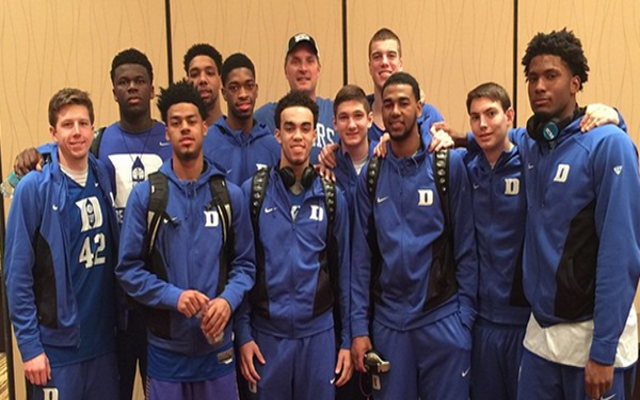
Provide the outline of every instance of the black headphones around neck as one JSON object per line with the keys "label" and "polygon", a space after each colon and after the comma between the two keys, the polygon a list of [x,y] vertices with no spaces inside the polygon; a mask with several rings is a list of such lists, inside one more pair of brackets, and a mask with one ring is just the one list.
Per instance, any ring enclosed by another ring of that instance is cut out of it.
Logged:
{"label": "black headphones around neck", "polygon": [[[305,167],[301,176],[300,182],[305,190],[311,186],[318,175],[317,172],[313,166],[309,165],[310,166]],[[277,170],[284,184],[288,187],[292,187],[296,183],[296,179],[295,174],[292,168],[287,166],[288,167],[281,168],[278,166]]]}
{"label": "black headphones around neck", "polygon": [[527,122],[527,131],[530,137],[537,141],[546,142],[552,142],[556,140],[560,132],[572,122],[585,114],[586,109],[576,106],[573,113],[570,117],[563,119],[557,118],[547,118],[534,114]]}

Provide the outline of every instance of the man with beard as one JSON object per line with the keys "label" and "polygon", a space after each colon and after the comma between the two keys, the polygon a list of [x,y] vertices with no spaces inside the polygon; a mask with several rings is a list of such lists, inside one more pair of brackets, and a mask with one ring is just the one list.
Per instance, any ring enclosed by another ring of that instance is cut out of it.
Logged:
{"label": "man with beard", "polygon": [[[374,347],[392,365],[389,372],[372,376],[375,399],[467,399],[469,394],[471,331],[476,312],[477,274],[478,267],[470,191],[465,167],[460,156],[453,152],[449,154],[448,165],[434,165],[435,155],[426,151],[432,136],[420,132],[429,128],[417,122],[422,111],[419,85],[411,75],[399,71],[384,83],[382,94],[384,124],[391,138],[386,159],[371,159],[367,172],[360,175],[356,195],[356,218],[353,243],[352,296],[352,350],[358,371],[365,372],[364,354]],[[443,176],[436,176],[436,169],[447,171]],[[374,175],[378,178],[372,185],[370,177]],[[445,179],[437,184],[436,177]]]}
{"label": "man with beard", "polygon": [[258,169],[274,166],[280,157],[280,148],[273,134],[265,124],[259,123],[253,118],[255,102],[258,96],[258,85],[256,81],[255,66],[245,54],[237,53],[227,57],[222,67],[222,94],[227,104],[227,117],[223,116],[210,126],[204,144],[204,153],[206,157],[224,168],[230,181],[239,185],[252,176]]}
{"label": "man with beard", "polygon": [[212,46],[208,44],[194,44],[186,53],[184,57],[184,67],[187,77],[187,81],[193,85],[199,92],[207,107],[206,123],[209,127],[222,116],[220,97],[221,79],[220,75],[222,67],[223,59],[220,53]]}

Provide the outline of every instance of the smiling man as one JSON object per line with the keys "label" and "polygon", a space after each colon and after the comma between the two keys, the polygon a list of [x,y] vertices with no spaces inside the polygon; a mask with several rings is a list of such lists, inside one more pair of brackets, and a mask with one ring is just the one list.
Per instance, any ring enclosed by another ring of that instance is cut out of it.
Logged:
{"label": "smiling man", "polygon": [[[142,184],[135,187],[128,201],[116,274],[125,292],[143,305],[148,331],[148,399],[153,400],[193,400],[211,398],[230,400],[237,398],[232,337],[230,319],[247,291],[253,286],[255,273],[253,242],[249,218],[240,189],[224,179],[224,174],[203,158],[202,146],[207,130],[204,120],[206,105],[194,87],[184,80],[162,91],[157,103],[166,127],[166,138],[170,141],[173,153],[172,158],[164,163],[159,171]],[[152,219],[151,212],[159,212],[161,220]],[[153,208],[162,202],[164,210]]]}
{"label": "smiling man", "polygon": [[[290,38],[288,43],[284,69],[286,78],[292,91],[298,91],[307,94],[316,104],[319,110],[319,114],[316,129],[317,135],[314,141],[310,159],[313,164],[317,163],[320,152],[324,146],[335,142],[337,138],[333,126],[333,115],[332,100],[317,96],[316,90],[321,71],[320,57],[318,48],[315,39],[306,33],[299,33]],[[255,118],[266,125],[270,130],[275,131],[276,126],[274,118],[276,103],[272,102],[264,105],[256,111]]]}
{"label": "smiling man", "polygon": [[204,146],[205,157],[223,167],[227,174],[227,179],[236,184],[240,185],[254,174],[259,169],[276,165],[280,157],[280,147],[273,134],[266,125],[258,122],[254,118],[254,110],[255,102],[258,96],[258,86],[254,64],[245,54],[237,53],[227,57],[222,67],[223,96],[227,104],[227,116],[223,116],[209,127]]}
{"label": "smiling man", "polygon": [[50,132],[55,143],[52,147],[51,162],[44,166],[41,173],[34,171],[26,175],[17,186],[8,219],[4,262],[7,293],[10,312],[27,379],[33,386],[33,399],[118,399],[118,378],[115,336],[115,302],[114,271],[117,255],[118,226],[112,201],[109,179],[103,165],[89,154],[93,133],[94,112],[88,94],[76,89],[63,89],[52,97],[49,104]]}
{"label": "smiling man", "polygon": [[449,153],[449,161],[440,158],[440,171],[448,170],[444,177],[446,188],[441,194],[441,176],[436,172],[435,154],[427,152],[431,136],[420,131],[429,128],[418,122],[422,110],[419,85],[411,75],[400,72],[388,78],[382,90],[384,124],[390,135],[387,157],[383,160],[374,157],[357,182],[352,275],[352,351],[358,371],[365,372],[364,361],[365,353],[375,347],[392,364],[389,372],[375,376],[373,382],[375,399],[467,399],[469,394],[471,331],[476,312],[477,264],[474,230],[469,183],[461,157],[456,153]]}
{"label": "smiling man", "polygon": [[281,146],[281,157],[278,166],[257,172],[253,179],[243,185],[248,208],[252,215],[256,244],[257,276],[256,283],[237,318],[236,333],[240,349],[242,374],[249,383],[253,399],[297,400],[302,399],[335,400],[335,386],[343,386],[351,377],[349,305],[350,254],[349,249],[349,215],[343,195],[330,182],[322,181],[309,162],[318,115],[317,105],[304,93],[292,91],[279,101],[276,108],[276,138]]}

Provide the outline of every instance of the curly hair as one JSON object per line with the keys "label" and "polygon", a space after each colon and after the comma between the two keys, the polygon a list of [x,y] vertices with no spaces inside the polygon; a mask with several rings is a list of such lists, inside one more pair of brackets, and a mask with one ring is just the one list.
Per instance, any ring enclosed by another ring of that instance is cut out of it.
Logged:
{"label": "curly hair", "polygon": [[116,55],[112,61],[110,75],[112,83],[114,83],[115,77],[115,72],[118,67],[125,64],[136,64],[140,65],[146,69],[151,83],[153,82],[153,69],[151,64],[149,60],[145,54],[138,50],[134,48],[130,48],[120,52]]}
{"label": "curly hair", "polygon": [[529,43],[522,61],[525,76],[528,76],[529,70],[529,66],[533,58],[539,55],[555,55],[561,58],[574,76],[578,76],[580,80],[580,91],[583,87],[583,84],[588,81],[588,76],[589,68],[587,60],[584,54],[581,42],[573,33],[564,28],[560,31],[553,31],[548,34],[542,33],[538,33]]}
{"label": "curly hair", "polygon": [[312,112],[314,127],[316,126],[318,122],[319,110],[317,104],[311,99],[307,93],[300,91],[291,91],[279,100],[275,110],[274,119],[276,128],[280,128],[281,120],[281,113],[286,109],[292,107],[303,107],[307,108]]}
{"label": "curly hair", "polygon": [[188,76],[190,63],[195,57],[203,55],[209,57],[215,62],[218,73],[222,70],[223,58],[219,51],[212,46],[204,43],[195,44],[188,49],[184,57],[183,63],[185,72]]}
{"label": "curly hair", "polygon": [[163,122],[166,124],[168,111],[171,106],[181,103],[190,103],[195,105],[198,109],[199,113],[203,120],[206,119],[207,113],[207,109],[205,104],[198,91],[184,79],[180,81],[172,84],[168,88],[160,90],[160,94],[157,99],[157,106],[160,111]]}

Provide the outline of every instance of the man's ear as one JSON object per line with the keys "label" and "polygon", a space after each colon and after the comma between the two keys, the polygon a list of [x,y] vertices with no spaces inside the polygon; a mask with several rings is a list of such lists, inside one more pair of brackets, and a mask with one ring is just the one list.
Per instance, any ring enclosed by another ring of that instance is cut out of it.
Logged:
{"label": "man's ear", "polygon": [[281,129],[277,128],[275,130],[275,138],[278,143],[278,144],[282,145],[281,134],[280,135],[280,130]]}

